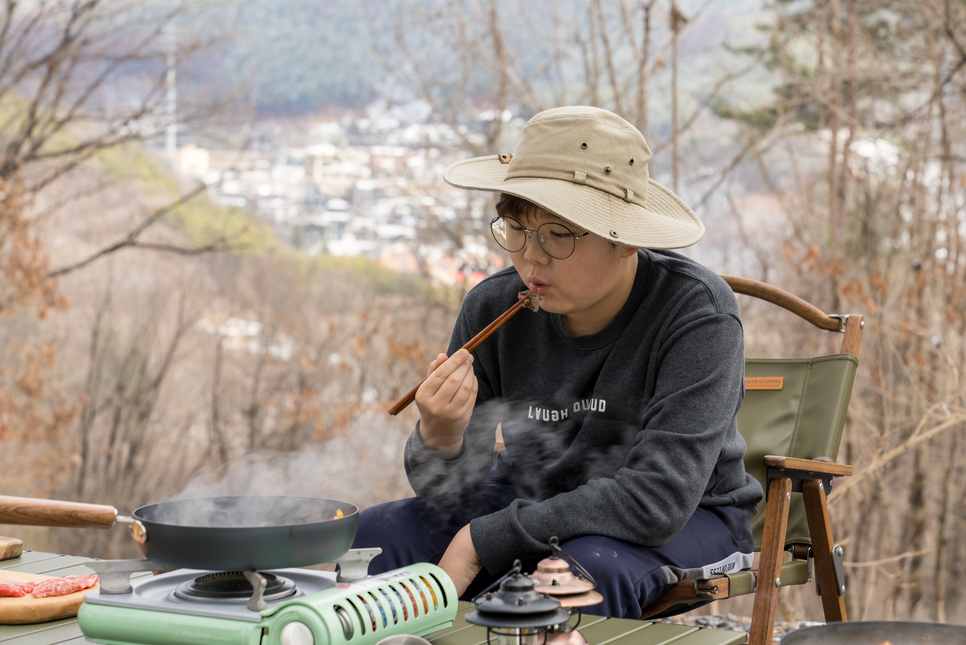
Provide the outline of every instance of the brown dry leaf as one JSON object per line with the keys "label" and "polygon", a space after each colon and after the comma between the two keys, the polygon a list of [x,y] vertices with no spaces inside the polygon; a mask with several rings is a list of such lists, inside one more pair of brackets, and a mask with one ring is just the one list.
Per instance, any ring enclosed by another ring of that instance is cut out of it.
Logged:
{"label": "brown dry leaf", "polygon": [[887,281],[883,277],[881,271],[875,271],[869,278],[870,287],[873,293],[883,296],[888,296],[890,292],[890,287]]}
{"label": "brown dry leaf", "polygon": [[[48,276],[49,268],[49,256],[45,244],[25,215],[26,204],[23,197],[22,183],[19,176],[6,180],[0,179],[0,272],[8,278],[0,293],[0,300],[4,305],[14,302],[23,307],[34,307],[39,318],[45,319],[53,309],[66,309],[68,302],[60,292],[56,281]],[[12,314],[12,308],[4,306],[4,313]]]}

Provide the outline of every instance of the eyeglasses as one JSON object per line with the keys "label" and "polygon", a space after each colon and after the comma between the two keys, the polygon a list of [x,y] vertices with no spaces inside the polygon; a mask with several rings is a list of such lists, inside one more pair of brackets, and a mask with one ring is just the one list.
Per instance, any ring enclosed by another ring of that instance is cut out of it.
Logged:
{"label": "eyeglasses", "polygon": [[523,249],[534,234],[541,248],[552,258],[563,260],[571,256],[575,249],[576,241],[590,233],[576,235],[564,225],[553,222],[548,222],[541,225],[535,230],[526,228],[518,221],[510,217],[497,216],[490,223],[491,231],[495,240],[501,247],[510,252],[517,252]]}

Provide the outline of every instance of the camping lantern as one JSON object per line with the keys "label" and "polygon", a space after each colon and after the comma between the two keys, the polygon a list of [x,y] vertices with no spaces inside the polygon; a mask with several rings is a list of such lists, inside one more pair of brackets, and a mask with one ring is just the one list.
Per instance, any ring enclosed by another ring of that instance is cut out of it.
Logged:
{"label": "camping lantern", "polygon": [[[572,626],[569,621],[556,626],[548,639],[548,645],[585,645],[587,641],[577,630],[581,619],[581,608],[596,605],[603,601],[603,596],[594,590],[596,583],[590,574],[578,563],[560,549],[558,539],[554,537],[550,541],[552,555],[538,563],[537,570],[531,577],[535,583],[535,591],[549,595],[560,603],[561,607],[572,612],[576,609],[577,621]],[[575,576],[571,568],[579,572]]]}
{"label": "camping lantern", "polygon": [[536,591],[534,581],[522,572],[522,564],[517,560],[510,572],[501,579],[497,590],[484,592],[473,600],[474,608],[465,617],[466,622],[487,627],[487,643],[490,644],[491,633],[495,635],[497,645],[545,645],[550,632],[564,623],[569,623],[570,614],[560,608],[560,602]]}

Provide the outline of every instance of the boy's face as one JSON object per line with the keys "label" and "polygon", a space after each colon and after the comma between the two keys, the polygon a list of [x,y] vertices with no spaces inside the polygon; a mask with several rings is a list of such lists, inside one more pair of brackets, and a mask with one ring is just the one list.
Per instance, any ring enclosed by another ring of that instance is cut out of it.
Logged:
{"label": "boy's face", "polygon": [[[564,316],[565,327],[574,335],[590,334],[601,330],[617,315],[629,296],[636,273],[636,248],[617,245],[590,233],[576,241],[573,254],[564,260],[554,259],[547,254],[533,235],[521,251],[508,252],[516,271],[528,288],[541,297],[540,308]],[[561,223],[579,237],[586,231],[538,207],[526,215],[518,216],[518,220],[527,228],[534,229],[547,222]]]}

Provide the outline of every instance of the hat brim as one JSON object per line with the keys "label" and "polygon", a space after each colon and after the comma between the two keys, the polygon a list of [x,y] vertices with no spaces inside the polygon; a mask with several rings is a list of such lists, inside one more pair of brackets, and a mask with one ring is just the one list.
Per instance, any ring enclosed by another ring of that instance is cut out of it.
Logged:
{"label": "hat brim", "polygon": [[556,179],[522,177],[506,179],[509,165],[501,163],[497,155],[462,160],[449,166],[444,172],[444,180],[454,187],[504,193],[522,198],[584,229],[610,241],[624,245],[654,249],[670,249],[687,247],[701,239],[705,231],[703,223],[683,201],[670,190],[654,180],[649,181],[644,207],[632,203],[590,186]]}

